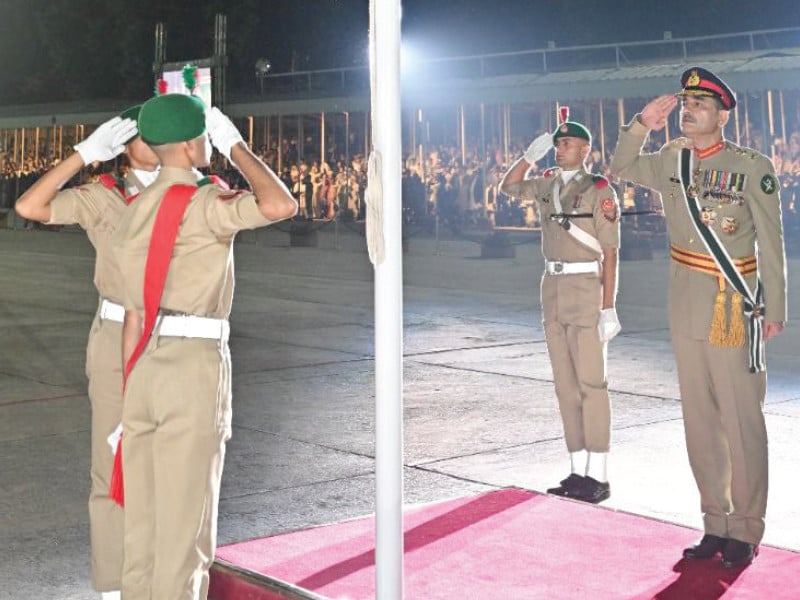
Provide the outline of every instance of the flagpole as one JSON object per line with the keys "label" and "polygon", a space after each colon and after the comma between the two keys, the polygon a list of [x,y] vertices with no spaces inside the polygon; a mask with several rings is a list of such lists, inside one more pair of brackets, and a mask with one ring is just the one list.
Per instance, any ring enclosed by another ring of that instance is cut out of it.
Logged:
{"label": "flagpole", "polygon": [[375,370],[376,518],[375,532],[376,564],[376,600],[401,600],[403,596],[403,487],[402,306],[401,176],[400,29],[401,0],[370,0],[370,67],[373,152],[370,161],[367,220],[368,243],[374,267]]}

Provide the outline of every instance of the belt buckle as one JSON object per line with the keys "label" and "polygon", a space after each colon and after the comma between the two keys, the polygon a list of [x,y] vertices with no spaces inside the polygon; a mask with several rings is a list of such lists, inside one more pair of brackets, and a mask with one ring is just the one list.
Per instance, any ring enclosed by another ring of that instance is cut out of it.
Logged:
{"label": "belt buckle", "polygon": [[564,268],[564,263],[561,261],[554,261],[553,264],[553,273],[556,274],[560,274],[563,272]]}

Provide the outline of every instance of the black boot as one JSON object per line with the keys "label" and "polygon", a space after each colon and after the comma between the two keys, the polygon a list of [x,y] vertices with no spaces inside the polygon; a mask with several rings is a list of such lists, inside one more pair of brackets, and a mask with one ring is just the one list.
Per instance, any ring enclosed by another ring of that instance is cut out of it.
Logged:
{"label": "black boot", "polygon": [[563,497],[577,498],[583,491],[585,477],[572,472],[568,477],[561,481],[558,487],[547,489],[547,493]]}
{"label": "black boot", "polygon": [[713,557],[718,553],[723,551],[726,547],[728,540],[725,538],[710,534],[705,534],[697,544],[683,550],[683,557],[689,559],[708,559]]}
{"label": "black boot", "polygon": [[726,567],[739,567],[749,565],[757,554],[757,546],[752,544],[734,539],[728,539],[722,554],[722,564]]}

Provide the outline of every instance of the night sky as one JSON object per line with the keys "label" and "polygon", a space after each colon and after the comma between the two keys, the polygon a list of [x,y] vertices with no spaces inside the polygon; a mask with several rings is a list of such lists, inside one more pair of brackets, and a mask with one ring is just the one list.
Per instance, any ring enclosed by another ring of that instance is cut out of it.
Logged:
{"label": "night sky", "polygon": [[[362,64],[366,61],[368,0],[138,0],[0,0],[0,105],[98,98],[133,99],[151,94],[155,22],[164,21],[167,28],[167,60],[176,61],[211,55],[213,15],[221,11],[228,16],[229,92],[255,92],[254,63],[260,57],[270,58],[274,72],[287,72],[294,61],[296,69],[330,68]],[[793,0],[750,1],[734,0],[601,0],[404,0],[403,5],[403,38],[427,56],[448,56],[544,48],[551,39],[560,47],[578,45],[660,39],[667,29],[674,38],[787,27],[800,27],[800,2]]]}

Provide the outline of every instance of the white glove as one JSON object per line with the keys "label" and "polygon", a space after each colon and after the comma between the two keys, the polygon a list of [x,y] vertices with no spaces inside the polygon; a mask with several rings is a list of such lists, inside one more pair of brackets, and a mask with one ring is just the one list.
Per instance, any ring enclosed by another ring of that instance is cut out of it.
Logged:
{"label": "white glove", "polygon": [[87,138],[73,147],[79,153],[86,165],[96,162],[103,162],[113,159],[124,151],[126,143],[138,133],[137,122],[132,119],[123,119],[117,116],[102,124]]}
{"label": "white glove", "polygon": [[601,309],[598,325],[598,333],[601,342],[607,342],[614,338],[621,330],[621,326],[615,308]]}
{"label": "white glove", "polygon": [[546,132],[537,137],[529,146],[523,155],[524,159],[531,164],[535,163],[545,156],[553,147],[553,134]]}
{"label": "white glove", "polygon": [[211,142],[215,148],[231,162],[230,152],[233,146],[238,143],[244,141],[240,132],[227,116],[222,113],[217,107],[212,107],[206,111],[206,129]]}
{"label": "white glove", "polygon": [[107,441],[111,449],[113,455],[117,455],[116,454],[118,447],[119,441],[123,433],[122,424],[120,423],[114,431],[107,437]]}

